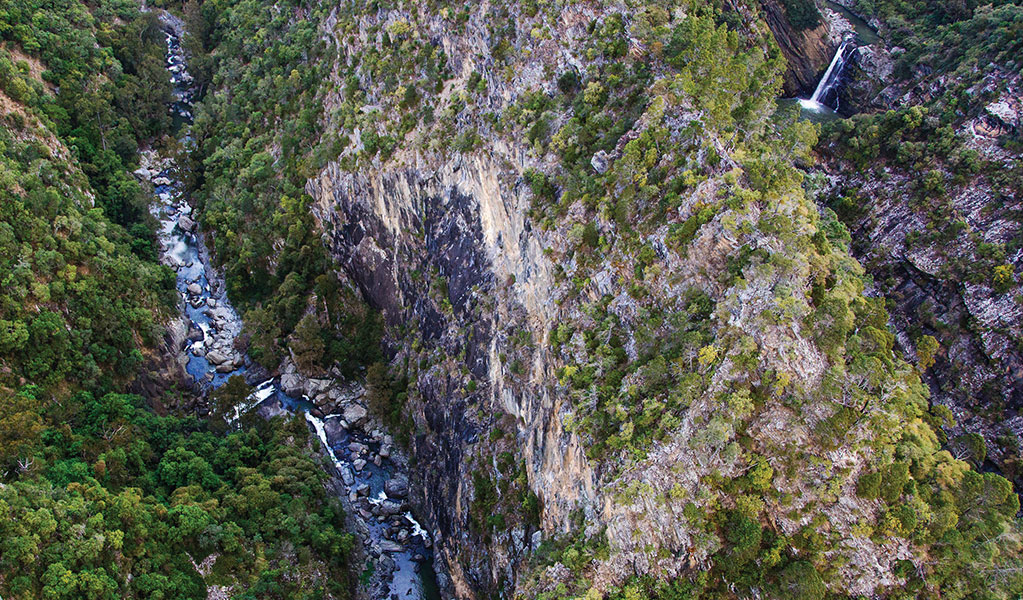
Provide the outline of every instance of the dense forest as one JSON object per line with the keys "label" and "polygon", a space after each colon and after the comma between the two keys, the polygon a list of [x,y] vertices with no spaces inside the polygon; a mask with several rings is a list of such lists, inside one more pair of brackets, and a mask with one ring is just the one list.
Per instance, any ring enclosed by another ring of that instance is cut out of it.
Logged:
{"label": "dense forest", "polygon": [[178,309],[173,270],[158,264],[149,192],[133,177],[140,144],[160,144],[172,133],[170,82],[164,67],[165,37],[155,15],[130,2],[15,2],[0,3],[0,105],[3,109],[0,151],[0,426],[0,596],[7,598],[206,598],[209,586],[240,590],[239,598],[347,598],[351,588],[348,559],[354,541],[345,530],[342,507],[323,485],[324,476],[304,421],[246,419],[241,427],[185,415],[158,415],[142,397],[123,393],[163,335],[163,322]]}
{"label": "dense forest", "polygon": [[[1019,519],[1023,453],[1011,419],[1017,416],[1020,290],[1023,8],[1017,1],[936,3],[871,0],[844,1],[894,47],[885,81],[871,81],[865,50],[843,85],[859,114],[818,125],[779,101],[786,70],[770,0],[474,3],[394,0],[162,0],[0,0],[0,580],[0,599],[366,598],[383,553],[362,543],[352,516],[384,524],[385,516],[365,510],[369,486],[341,490],[338,458],[302,413],[234,413],[254,396],[240,375],[221,387],[136,393],[184,306],[176,272],[162,261],[152,182],[135,176],[142,151],[166,157],[179,168],[188,201],[244,327],[234,344],[267,379],[295,381],[303,410],[365,433],[411,471],[413,488],[394,512],[421,515],[434,541],[440,597],[616,600],[742,598],[817,600],[858,597],[1011,600],[1023,592],[1023,530]],[[928,282],[980,298],[1009,317],[996,331],[968,312],[941,311],[907,291],[899,252],[929,256]],[[167,14],[180,21],[194,89],[195,121],[183,125],[168,108],[176,100],[167,69]],[[810,0],[781,1],[787,36],[824,40],[837,12]],[[358,400],[306,393],[320,381],[352,382]],[[1017,124],[993,123],[985,106],[1014,97]],[[957,344],[983,347],[995,335],[1005,350],[978,365]],[[899,219],[917,224],[893,246],[879,242]],[[188,403],[162,403],[160,393],[196,396]],[[956,202],[981,196],[974,216]]]}

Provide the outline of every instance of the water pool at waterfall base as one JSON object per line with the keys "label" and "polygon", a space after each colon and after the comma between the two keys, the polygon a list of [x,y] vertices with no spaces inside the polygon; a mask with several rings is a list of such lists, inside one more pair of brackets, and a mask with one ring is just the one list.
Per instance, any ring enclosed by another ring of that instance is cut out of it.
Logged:
{"label": "water pool at waterfall base", "polygon": [[844,117],[829,107],[825,105],[810,99],[798,98],[786,98],[777,100],[778,110],[783,110],[793,107],[797,108],[800,114],[800,118],[806,120],[816,123],[826,123],[843,119]]}

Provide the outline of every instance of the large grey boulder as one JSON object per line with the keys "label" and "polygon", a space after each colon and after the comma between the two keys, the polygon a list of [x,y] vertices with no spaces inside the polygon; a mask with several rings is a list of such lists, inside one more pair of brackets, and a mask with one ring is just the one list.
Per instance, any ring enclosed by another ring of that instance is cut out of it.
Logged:
{"label": "large grey boulder", "polygon": [[281,387],[285,394],[295,397],[303,394],[302,377],[296,373],[286,373],[281,376]]}
{"label": "large grey boulder", "polygon": [[214,350],[207,353],[206,358],[209,362],[215,365],[220,365],[227,362],[229,357],[225,355],[225,354],[218,350]]}
{"label": "large grey boulder", "polygon": [[402,504],[392,500],[384,500],[378,505],[382,513],[389,516],[402,514],[405,512]]}
{"label": "large grey boulder", "polygon": [[401,552],[403,548],[401,545],[393,541],[384,539],[379,542],[380,549],[384,552],[393,553]]}
{"label": "large grey boulder", "polygon": [[402,499],[407,497],[409,492],[409,484],[407,479],[403,475],[399,475],[385,482],[384,489],[387,496],[393,498]]}
{"label": "large grey boulder", "polygon": [[364,422],[368,415],[366,408],[358,404],[353,403],[346,406],[343,411],[343,419],[353,426],[357,426]]}

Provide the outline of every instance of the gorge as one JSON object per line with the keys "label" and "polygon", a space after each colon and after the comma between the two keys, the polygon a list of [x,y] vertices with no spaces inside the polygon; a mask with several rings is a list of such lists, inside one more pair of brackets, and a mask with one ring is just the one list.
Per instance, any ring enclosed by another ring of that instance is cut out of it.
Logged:
{"label": "gorge", "polygon": [[455,3],[444,0],[187,0],[62,2],[0,0],[0,547],[2,598],[605,599],[1014,598],[1023,587],[1019,486],[1023,227],[1020,101],[1023,8],[1014,0],[925,7],[896,2],[785,0]]}
{"label": "gorge", "polygon": [[[251,358],[237,350],[236,341],[244,326],[225,293],[221,275],[214,269],[201,230],[193,219],[176,166],[172,164],[151,177],[159,203],[153,208],[160,223],[161,261],[177,271],[177,287],[190,332],[186,342],[180,349],[187,372],[204,393],[221,386],[234,377],[243,377],[256,387],[243,405],[234,407],[236,423],[243,412],[254,411],[269,418],[287,411],[302,411],[328,458],[331,480],[327,487],[339,492],[368,558],[376,564],[367,587],[371,597],[422,600],[438,598],[430,538],[407,508],[408,476],[391,456],[395,450],[393,438],[377,430],[365,431],[366,411],[354,396],[339,414],[317,416],[307,395],[295,397],[285,392],[277,376],[259,382],[266,372],[253,367]],[[177,100],[171,109],[186,126],[192,122],[192,80],[180,42],[185,27],[180,20],[164,12],[159,15],[167,36],[167,67]],[[182,142],[186,149],[191,142],[185,127]],[[332,393],[338,391],[335,383],[328,383]]]}

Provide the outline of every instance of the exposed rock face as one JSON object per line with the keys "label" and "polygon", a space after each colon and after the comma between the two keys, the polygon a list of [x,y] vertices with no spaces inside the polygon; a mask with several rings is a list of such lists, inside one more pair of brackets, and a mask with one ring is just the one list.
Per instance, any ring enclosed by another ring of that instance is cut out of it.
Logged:
{"label": "exposed rock face", "polygon": [[[1022,229],[1019,221],[1020,199],[1004,193],[990,173],[955,176],[955,166],[930,157],[932,173],[940,176],[948,190],[933,194],[944,204],[936,213],[954,216],[963,226],[960,233],[941,243],[912,241],[936,229],[930,204],[920,199],[920,172],[886,165],[863,173],[838,163],[828,165],[839,193],[870,199],[861,218],[850,228],[858,257],[878,282],[877,289],[893,302],[892,321],[899,334],[898,340],[907,356],[915,357],[914,342],[922,334],[935,336],[943,346],[926,377],[934,402],[950,407],[957,425],[947,432],[954,446],[956,437],[967,432],[983,434],[989,458],[1019,487],[1023,484],[1018,452],[1004,440],[1023,437],[1023,355],[1019,341],[1023,336],[1023,310],[1015,299],[1018,284],[1001,291],[993,289],[990,274],[959,266],[977,264],[981,246],[1012,248]],[[895,63],[905,50],[882,43],[858,48],[840,93],[840,113],[879,112],[916,105],[925,106],[964,84],[954,76],[920,65],[902,77],[895,76]],[[954,132],[969,150],[1007,171],[1018,168],[1018,159],[1002,147],[1019,125],[1021,79],[997,65],[991,65],[980,81],[966,90],[965,96],[979,101],[980,110],[959,109],[964,117]],[[1023,256],[1018,248],[1004,256],[1004,262],[1019,273]]]}
{"label": "exposed rock face", "polygon": [[[148,357],[138,377],[131,387],[130,391],[144,396],[158,409],[177,409],[188,410],[193,406],[167,406],[164,402],[175,402],[178,398],[187,399],[197,397],[193,392],[194,382],[186,370],[188,354],[181,351],[189,342],[188,320],[184,316],[171,320],[167,326],[164,338],[154,353]],[[166,394],[175,390],[189,391],[185,394]]]}
{"label": "exposed rock face", "polygon": [[[847,170],[845,175],[835,178],[839,190],[857,190],[859,195],[870,198],[869,209],[851,229],[857,255],[869,268],[882,292],[895,303],[892,318],[900,345],[908,356],[915,356],[914,341],[920,334],[934,335],[943,346],[927,376],[934,402],[950,407],[958,425],[948,433],[951,440],[966,432],[981,433],[987,441],[989,455],[1019,486],[1021,474],[1017,467],[1004,464],[1005,459],[1018,460],[1015,455],[1004,455],[999,439],[1008,434],[1023,438],[1023,355],[1017,341],[1023,337],[1023,308],[1014,300],[1015,286],[1009,292],[992,290],[988,274],[975,273],[974,281],[965,280],[949,266],[959,260],[968,265],[976,255],[978,243],[1007,244],[1023,231],[1013,212],[1021,209],[1019,199],[1005,201],[999,208],[990,182],[981,176],[951,190],[947,209],[961,218],[972,235],[962,234],[941,246],[911,242],[912,237],[928,229],[929,215],[912,201],[917,173],[889,168],[886,181],[870,181],[870,175]],[[1018,250],[1006,260],[1018,268],[1023,256]],[[981,141],[981,149],[997,153],[997,146]],[[963,126],[968,131],[983,120],[983,115]]]}
{"label": "exposed rock face", "polygon": [[863,112],[870,113],[886,110],[894,105],[893,93],[886,88],[892,77],[894,62],[889,49],[880,43],[874,45],[858,47],[854,52],[853,59],[847,66],[843,78],[843,85],[839,87],[839,113],[848,116]]}
{"label": "exposed rock face", "polygon": [[[731,188],[743,158],[731,156],[696,98],[668,93],[642,106],[602,154],[588,150],[582,158],[587,173],[603,174],[596,199],[567,195],[563,215],[528,217],[533,204],[555,204],[559,194],[535,191],[536,177],[559,172],[558,157],[516,130],[495,131],[481,114],[514,113],[535,90],[564,104],[549,110],[551,136],[572,135],[558,74],[600,67],[605,55],[641,55],[640,43],[622,33],[625,49],[585,47],[586,36],[615,20],[603,7],[577,3],[545,21],[554,31],[527,28],[515,40],[521,60],[498,69],[488,28],[495,15],[469,10],[459,26],[421,8],[349,14],[343,23],[328,19],[325,30],[336,42],[340,65],[331,76],[334,90],[359,88],[356,104],[339,91],[327,95],[325,114],[349,112],[361,126],[387,132],[402,119],[393,99],[409,97],[386,87],[358,57],[383,43],[382,30],[441,55],[451,79],[437,79],[430,88],[447,130],[415,121],[387,157],[363,151],[371,138],[349,124],[330,123],[348,144],[342,154],[306,183],[324,243],[350,282],[385,316],[390,365],[410,376],[402,415],[410,421],[410,448],[416,465],[407,500],[424,519],[452,576],[455,596],[471,599],[514,588],[528,598],[537,589],[519,589],[524,555],[541,541],[586,523],[584,535],[606,539],[610,554],[589,573],[598,592],[620,585],[636,572],[671,577],[704,567],[724,543],[686,512],[687,502],[731,502],[708,488],[708,479],[739,479],[748,467],[727,413],[751,415],[744,434],[774,470],[767,520],[790,536],[807,525],[800,511],[816,511],[827,521],[841,591],[865,596],[898,583],[894,565],[915,553],[910,540],[849,535],[858,522],[875,518],[879,506],[856,496],[855,481],[877,458],[869,445],[822,448],[817,427],[840,410],[823,389],[832,360],[817,344],[809,323],[811,258],[791,249],[810,245],[818,214],[796,182],[763,198]],[[680,161],[705,174],[684,185],[675,205],[650,221],[615,216],[612,202],[621,194],[636,193],[632,185],[647,178],[628,169],[645,157],[655,164],[666,147],[642,150],[639,140],[660,128]],[[640,390],[659,368],[664,379],[689,372],[694,389],[684,406],[672,411],[651,402],[648,416],[664,433],[641,448],[628,446],[634,432],[629,422],[600,437],[575,421],[642,406],[658,397]],[[780,4],[767,4],[772,29],[797,60],[789,94],[812,88],[832,57],[824,27],[799,35],[790,30]],[[575,385],[572,374],[619,360],[633,365],[683,328],[666,322],[678,315],[695,320],[692,345],[657,364],[653,358],[608,385],[613,402],[599,406],[593,379]],[[539,525],[511,513],[508,524],[483,500],[515,482],[499,472],[497,485],[486,476],[500,459],[521,468],[529,490],[541,498]],[[435,136],[476,133],[486,140],[464,152],[434,142]],[[737,387],[772,387],[755,416]],[[910,367],[901,362],[884,380],[903,380],[924,395]],[[850,439],[870,440],[869,417],[857,420]],[[596,103],[604,87],[594,78],[585,88]],[[787,465],[784,461],[805,451],[819,460]],[[308,383],[296,377],[288,382],[312,397]],[[633,245],[624,243],[626,226],[635,226]],[[713,167],[702,164],[712,146],[717,152]],[[855,269],[842,266],[835,278],[851,278]],[[619,446],[588,452],[612,437]],[[775,106],[757,108],[764,123]],[[776,252],[785,259],[769,262],[759,256]],[[792,498],[785,508],[772,504],[782,495]],[[634,259],[639,249],[648,256],[645,267]],[[685,241],[672,240],[694,222]],[[361,458],[351,464],[357,472],[368,464]],[[781,440],[794,452],[777,452]],[[382,512],[402,509],[393,501]]]}
{"label": "exposed rock face", "polygon": [[[444,356],[464,355],[470,379],[481,385],[474,394],[465,394],[465,380],[451,374],[444,360],[420,376],[411,415],[422,434],[413,440],[417,463],[431,465],[414,489],[420,510],[439,531],[441,540],[453,535],[465,542],[470,536],[464,509],[471,500],[472,479],[466,452],[486,434],[492,412],[479,419],[475,408],[496,405],[515,417],[516,431],[528,432],[521,450],[534,485],[544,493],[546,523],[553,531],[565,528],[571,508],[596,501],[595,476],[575,437],[563,432],[558,417],[560,404],[539,382],[556,379],[538,359],[535,381],[511,380],[499,356],[507,332],[521,326],[532,329],[534,339],[547,339],[555,308],[548,293],[553,286],[549,260],[543,256],[541,241],[525,221],[525,186],[516,186],[494,161],[478,157],[458,157],[435,168],[349,174],[329,165],[307,188],[317,201],[317,213],[327,233],[329,247],[355,283],[393,326],[402,325]],[[488,587],[500,577],[493,570],[506,571],[504,577],[512,578],[515,561],[527,547],[521,536],[518,545],[505,540],[491,548],[473,543],[443,545],[460,596]]]}
{"label": "exposed rock face", "polygon": [[766,21],[779,45],[788,64],[784,80],[784,93],[788,96],[803,96],[811,94],[815,88],[822,72],[828,66],[837,47],[836,43],[830,39],[828,22],[823,19],[817,27],[799,31],[792,26],[783,6],[778,0],[761,0],[760,4]]}

